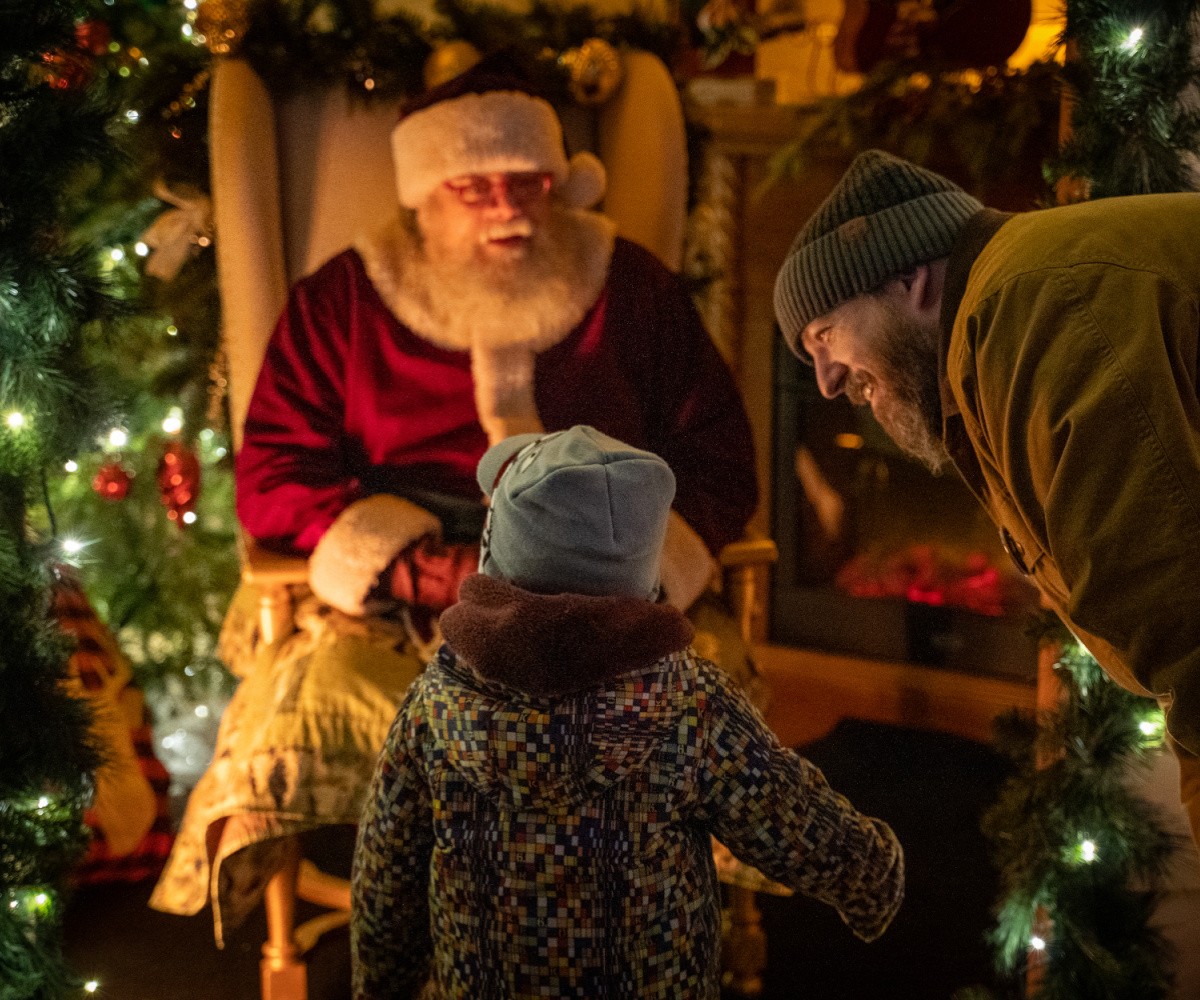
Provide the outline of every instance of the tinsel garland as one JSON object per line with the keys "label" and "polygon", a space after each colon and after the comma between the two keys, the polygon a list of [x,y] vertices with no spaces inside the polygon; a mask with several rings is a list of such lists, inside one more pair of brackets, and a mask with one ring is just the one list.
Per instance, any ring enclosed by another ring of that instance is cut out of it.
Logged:
{"label": "tinsel garland", "polygon": [[64,558],[59,539],[34,527],[30,510],[44,506],[46,474],[83,449],[96,427],[96,398],[81,353],[82,328],[113,311],[91,249],[67,244],[63,222],[66,194],[82,173],[111,155],[107,113],[65,68],[75,48],[75,21],[84,11],[72,0],[0,4],[0,293],[0,570],[0,933],[0,998],[54,999],[78,994],[77,982],[64,966],[61,953],[61,896],[71,863],[87,842],[82,817],[98,758],[88,734],[88,708],[67,689],[68,645],[51,617],[49,600],[56,562]]}

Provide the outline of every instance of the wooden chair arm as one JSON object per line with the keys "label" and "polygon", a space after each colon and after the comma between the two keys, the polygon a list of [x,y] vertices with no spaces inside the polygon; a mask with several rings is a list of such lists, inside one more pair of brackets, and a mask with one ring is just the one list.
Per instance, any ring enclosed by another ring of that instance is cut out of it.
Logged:
{"label": "wooden chair arm", "polygon": [[722,568],[727,570],[745,566],[761,565],[766,566],[774,564],[778,558],[778,550],[775,542],[767,538],[744,538],[726,545],[719,554],[719,561]]}
{"label": "wooden chair arm", "polygon": [[290,587],[308,582],[308,563],[305,557],[276,553],[265,548],[244,532],[239,534],[239,547],[242,559],[242,582],[256,587],[259,603],[259,627],[263,640],[269,644],[288,634],[293,628],[293,608]]}
{"label": "wooden chair arm", "polygon": [[262,587],[272,587],[306,583],[308,578],[308,561],[306,557],[278,553],[265,548],[243,531],[240,535],[240,547],[243,568],[242,581]]}
{"label": "wooden chair arm", "polygon": [[777,545],[768,538],[748,537],[726,545],[718,556],[722,575],[722,588],[732,612],[739,622],[743,640],[748,643],[765,641],[767,629],[767,609],[770,569],[778,559]]}

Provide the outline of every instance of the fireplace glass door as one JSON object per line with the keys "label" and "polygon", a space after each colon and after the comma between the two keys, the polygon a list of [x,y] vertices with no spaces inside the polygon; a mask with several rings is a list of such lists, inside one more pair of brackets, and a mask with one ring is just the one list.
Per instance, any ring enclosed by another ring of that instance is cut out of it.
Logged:
{"label": "fireplace glass door", "polygon": [[1027,633],[1037,602],[1035,591],[1014,568],[989,517],[952,469],[936,477],[896,448],[876,423],[868,407],[854,407],[843,397],[830,401],[820,395],[812,369],[792,356],[781,338],[776,336],[773,533],[781,551],[772,598],[771,639],[783,644],[1001,677],[1031,677],[1036,671],[1036,643]]}

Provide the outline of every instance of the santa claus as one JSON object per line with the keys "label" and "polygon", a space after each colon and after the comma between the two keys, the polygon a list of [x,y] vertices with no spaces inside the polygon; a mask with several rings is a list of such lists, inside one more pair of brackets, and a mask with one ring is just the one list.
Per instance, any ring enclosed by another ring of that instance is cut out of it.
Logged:
{"label": "santa claus", "polygon": [[589,153],[566,154],[560,120],[551,104],[508,66],[489,60],[411,102],[391,137],[401,216],[296,284],[271,339],[249,409],[236,467],[238,515],[246,531],[265,545],[308,555],[311,594],[298,603],[295,632],[268,646],[254,640],[237,600],[223,638],[226,659],[243,679],[224,717],[213,762],[192,795],[175,850],[151,903],[170,912],[195,913],[211,898],[217,928],[245,914],[282,858],[281,837],[318,826],[356,823],[375,761],[404,692],[427,660],[438,613],[455,600],[459,580],[476,568],[485,508],[474,470],[489,445],[513,434],[588,425],[667,460],[678,483],[661,569],[663,598],[686,610],[709,585],[720,548],[740,535],[757,502],[750,427],[732,377],[705,331],[682,282],[649,252],[615,234],[615,224],[590,208],[604,195],[604,167]]}

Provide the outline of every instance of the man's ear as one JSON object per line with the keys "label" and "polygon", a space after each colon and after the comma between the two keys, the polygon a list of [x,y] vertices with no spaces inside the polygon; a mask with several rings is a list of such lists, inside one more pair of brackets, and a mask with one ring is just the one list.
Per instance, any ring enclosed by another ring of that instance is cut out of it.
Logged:
{"label": "man's ear", "polygon": [[940,309],[944,268],[939,261],[915,266],[912,270],[889,281],[889,289],[906,309],[915,314],[937,313]]}

